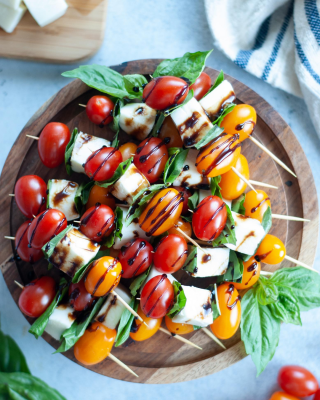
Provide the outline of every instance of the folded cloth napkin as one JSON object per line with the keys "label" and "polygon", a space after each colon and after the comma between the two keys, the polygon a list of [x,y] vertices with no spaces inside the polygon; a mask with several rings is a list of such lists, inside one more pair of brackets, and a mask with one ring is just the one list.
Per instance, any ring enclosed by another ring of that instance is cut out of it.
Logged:
{"label": "folded cloth napkin", "polygon": [[213,34],[215,45],[219,48],[237,65],[267,82],[292,94],[303,97],[308,107],[311,118],[320,137],[320,0],[204,0],[209,25]]}

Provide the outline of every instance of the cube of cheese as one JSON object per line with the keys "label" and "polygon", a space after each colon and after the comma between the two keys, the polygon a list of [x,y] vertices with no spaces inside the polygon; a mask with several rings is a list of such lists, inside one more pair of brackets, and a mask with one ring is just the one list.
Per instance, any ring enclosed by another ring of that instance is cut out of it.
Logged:
{"label": "cube of cheese", "polygon": [[132,163],[127,170],[113,186],[111,190],[112,195],[118,199],[122,201],[126,201],[130,206],[133,202],[133,197],[137,194],[142,190],[147,188],[150,186],[149,182],[145,176],[139,171],[133,163]]}
{"label": "cube of cheese", "polygon": [[201,185],[208,185],[209,183],[208,179],[199,173],[195,165],[197,156],[198,154],[198,150],[190,149],[187,156],[183,167],[180,174],[173,183],[173,186],[182,186],[189,187]]}
{"label": "cube of cheese", "polygon": [[73,277],[78,270],[80,268],[90,262],[95,257],[99,250],[100,245],[92,241],[77,229],[73,228],[65,234],[65,235],[57,244],[48,260],[53,265],[71,277]]}
{"label": "cube of cheese", "polygon": [[187,265],[186,269],[192,277],[207,277],[223,275],[226,271],[228,267],[229,261],[229,257],[230,249],[226,248],[222,248],[202,247],[206,254],[205,254],[197,248],[195,255],[197,262],[196,267],[190,271]]}
{"label": "cube of cheese", "polygon": [[213,323],[213,315],[211,305],[211,293],[208,289],[203,289],[191,286],[186,286],[182,285],[187,300],[185,306],[180,312],[180,313],[173,317],[172,321],[176,323],[182,323],[205,327]]}
{"label": "cube of cheese", "polygon": [[[162,275],[164,274],[160,272],[153,266],[152,266],[148,276],[144,284],[144,285],[141,286],[140,291],[142,291],[146,283],[153,278],[160,275]],[[168,279],[172,283],[177,280],[172,276],[174,275],[171,274],[166,274]]]}
{"label": "cube of cheese", "polygon": [[206,96],[199,101],[200,104],[207,114],[211,120],[215,120],[219,115],[222,109],[228,104],[232,103],[235,99],[235,95],[234,90],[232,86],[229,81],[225,80],[219,85],[211,92]]}
{"label": "cube of cheese", "polygon": [[132,103],[126,105],[120,109],[120,115],[119,124],[121,129],[128,134],[135,136],[138,140],[143,141],[149,134],[154,126],[157,113],[156,111],[148,106],[144,103]]}
{"label": "cube of cheese", "polygon": [[74,200],[76,195],[77,190],[79,186],[77,183],[71,181],[65,180],[53,179],[49,181],[51,183],[48,195],[48,204],[49,208],[57,209],[64,213],[65,216],[68,222],[69,221],[79,218],[79,214],[76,208]]}
{"label": "cube of cheese", "polygon": [[51,23],[64,15],[68,7],[68,5],[65,0],[24,0],[24,4],[25,3],[29,11],[38,24],[42,27],[47,25]]}
{"label": "cube of cheese", "polygon": [[55,308],[49,319],[45,329],[46,332],[51,335],[54,339],[59,340],[63,332],[67,329],[71,327],[76,318],[74,315],[74,311],[72,307],[66,304],[61,304]]}
{"label": "cube of cheese", "polygon": [[26,8],[22,2],[16,9],[6,6],[7,5],[0,4],[0,27],[6,31],[8,33],[12,33],[20,21],[22,17],[26,11]]}
{"label": "cube of cheese", "polygon": [[18,9],[21,3],[21,0],[0,0],[0,5],[4,5],[8,7],[12,8],[16,10]]}
{"label": "cube of cheese", "polygon": [[171,117],[177,128],[180,134],[182,140],[185,147],[192,147],[197,143],[213,128],[213,124],[212,124],[199,103],[194,97],[188,103],[180,107],[171,113]]}
{"label": "cube of cheese", "polygon": [[[199,190],[199,203],[206,197],[210,196],[211,194],[210,190]],[[228,205],[231,211],[232,200],[228,200],[223,198],[222,199],[226,205]]]}
{"label": "cube of cheese", "polygon": [[79,173],[84,173],[84,165],[89,157],[97,150],[105,146],[110,148],[111,142],[105,139],[100,138],[80,132],[75,142],[70,161],[72,170]]}

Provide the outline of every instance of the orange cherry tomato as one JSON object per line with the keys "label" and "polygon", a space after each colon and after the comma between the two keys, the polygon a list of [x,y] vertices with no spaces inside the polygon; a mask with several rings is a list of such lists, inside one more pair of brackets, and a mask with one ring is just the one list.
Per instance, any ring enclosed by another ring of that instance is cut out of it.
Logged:
{"label": "orange cherry tomato", "polygon": [[76,343],[74,347],[74,355],[77,360],[81,363],[85,365],[93,365],[98,363],[104,360],[110,353],[114,343],[116,336],[116,330],[108,328],[99,322],[94,322],[85,332]]}
{"label": "orange cherry tomato", "polygon": [[119,283],[121,277],[122,271],[122,267],[118,260],[113,258],[109,256],[105,256],[93,262],[89,268],[89,270],[85,279],[85,287],[87,291],[93,296],[99,297],[105,295],[115,288]]}
{"label": "orange cherry tomato", "polygon": [[167,189],[164,189],[155,195],[139,218],[140,227],[146,232],[147,236],[156,236],[165,232],[174,226],[181,214],[183,206],[183,195],[176,190],[171,188]]}
{"label": "orange cherry tomato", "polygon": [[218,318],[216,318],[210,326],[213,333],[216,336],[220,339],[228,339],[232,337],[236,332],[240,324],[241,316],[241,309],[240,298],[237,290],[232,283],[225,283],[218,287],[217,293],[219,305],[220,310],[221,314]]}
{"label": "orange cherry tomato", "polygon": [[110,191],[111,186],[106,188],[100,186],[94,185],[91,190],[89,196],[88,201],[86,205],[86,210],[94,206],[98,203],[109,206],[113,211],[116,207],[116,205],[115,198],[109,193]]}
{"label": "orange cherry tomato", "polygon": [[231,135],[240,134],[240,142],[241,142],[248,138],[252,133],[256,124],[257,117],[255,109],[251,106],[246,104],[239,104],[241,105],[236,105],[230,113],[226,115],[221,124],[221,126],[225,132]]}
{"label": "orange cherry tomato", "polygon": [[192,236],[192,231],[191,224],[187,221],[183,220],[180,216],[178,220],[175,225],[167,231],[169,232],[167,233],[177,235],[183,237],[185,240],[185,236],[178,231],[177,227],[183,231],[184,233],[190,237]]}
{"label": "orange cherry tomato", "polygon": [[[221,175],[221,180],[219,184],[221,191],[222,197],[228,200],[232,200],[238,198],[246,190],[247,184],[241,179],[238,176],[231,168],[229,171]],[[234,167],[238,172],[248,180],[249,180],[249,168],[247,160],[241,153]]]}
{"label": "orange cherry tomato", "polygon": [[260,274],[261,269],[261,265],[259,261],[258,261],[253,257],[251,257],[248,261],[244,262],[243,263],[244,269],[243,273],[242,282],[241,283],[233,282],[234,287],[239,290],[243,289],[246,289],[252,286],[258,281]]}
{"label": "orange cherry tomato", "polygon": [[181,323],[176,323],[172,321],[172,319],[167,316],[165,316],[165,323],[167,328],[171,333],[176,334],[182,335],[187,334],[194,331],[194,329],[193,325]]}
{"label": "orange cherry tomato", "polygon": [[166,139],[165,143],[167,147],[167,148],[176,147],[182,148],[183,144],[181,137],[178,130],[171,117],[172,116],[167,116],[169,117],[166,117],[161,127],[161,129],[158,136],[160,139],[164,141]]}
{"label": "orange cherry tomato", "polygon": [[269,400],[299,400],[298,398],[290,395],[284,392],[277,391],[279,392],[276,392],[271,396]]}
{"label": "orange cherry tomato", "polygon": [[275,236],[267,234],[261,243],[255,255],[256,259],[265,263],[273,265],[282,262],[286,254],[286,250],[285,246],[281,240]]}
{"label": "orange cherry tomato", "polygon": [[127,142],[129,143],[126,143],[121,146],[120,146],[119,150],[122,155],[123,162],[134,156],[136,152],[138,146],[135,144],[131,142]]}
{"label": "orange cherry tomato", "polygon": [[225,133],[223,133],[211,141],[200,150],[196,160],[196,166],[199,173],[207,177],[215,177],[223,174],[230,170],[236,163],[239,157],[241,150],[237,135],[232,136]]}
{"label": "orange cherry tomato", "polygon": [[256,193],[252,190],[246,194],[244,204],[245,212],[245,216],[259,220],[261,222],[263,218],[263,216],[268,207],[270,207],[271,209],[271,204],[270,199],[266,193],[262,190],[255,190],[258,192]]}
{"label": "orange cherry tomato", "polygon": [[148,317],[143,313],[141,308],[139,304],[139,306],[137,312],[140,317],[144,320],[148,326],[147,326],[137,319],[134,320],[131,330],[130,335],[131,338],[136,341],[143,341],[148,339],[154,335],[159,329],[161,325],[162,321],[162,317],[157,319]]}

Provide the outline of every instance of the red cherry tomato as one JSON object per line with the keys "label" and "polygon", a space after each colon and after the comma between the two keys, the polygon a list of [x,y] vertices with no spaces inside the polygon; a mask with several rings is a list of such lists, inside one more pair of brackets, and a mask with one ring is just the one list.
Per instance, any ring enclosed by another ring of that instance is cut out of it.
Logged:
{"label": "red cherry tomato", "polygon": [[64,162],[65,154],[65,149],[71,138],[70,130],[65,124],[61,123],[53,122],[49,122],[44,128],[41,133],[38,143],[38,150],[39,156],[42,162],[46,167],[51,168],[55,168]]}
{"label": "red cherry tomato", "polygon": [[86,112],[89,119],[93,123],[102,127],[112,122],[113,118],[113,114],[114,104],[107,96],[97,95],[90,98],[87,104],[86,108]]}
{"label": "red cherry tomato", "polygon": [[227,220],[227,213],[226,209],[225,204],[218,196],[208,196],[202,200],[194,211],[192,221],[192,225],[194,233],[198,239],[207,241],[212,240],[218,237],[224,228]]}
{"label": "red cherry tomato", "polygon": [[70,305],[74,308],[75,311],[81,311],[85,310],[93,303],[94,297],[93,297],[86,291],[84,280],[79,281],[81,282],[75,283],[71,283],[69,287],[69,301]]}
{"label": "red cherry tomato", "polygon": [[313,395],[319,388],[317,380],[311,372],[304,368],[299,366],[295,366],[289,365],[281,368],[278,375],[278,382],[281,388],[286,392],[291,395],[299,397],[305,397]]}
{"label": "red cherry tomato", "polygon": [[29,247],[28,235],[28,231],[32,221],[25,221],[19,228],[16,233],[15,240],[15,247],[18,255],[24,262],[34,263],[39,260],[43,257],[43,253],[41,249],[34,249]]}
{"label": "red cherry tomato", "polygon": [[143,288],[141,295],[140,305],[143,312],[147,317],[156,318],[161,318],[165,316],[169,311],[173,305],[174,295],[174,290],[172,284],[164,273],[163,275],[156,276],[148,281]]}
{"label": "red cherry tomato", "polygon": [[298,398],[290,395],[286,393],[278,391],[279,392],[276,392],[271,396],[269,400],[299,400]]}
{"label": "red cherry tomato", "polygon": [[15,196],[15,200],[20,211],[28,218],[32,218],[35,214],[36,217],[38,214],[46,209],[47,190],[47,186],[43,179],[35,175],[27,175],[20,178],[16,183],[14,192]]}
{"label": "red cherry tomato", "polygon": [[67,227],[67,221],[65,215],[61,211],[54,209],[48,209],[37,216],[32,222],[29,228],[28,233],[28,238],[29,244],[32,248],[36,249],[40,249],[50,240],[57,235],[63,230]]}
{"label": "red cherry tomato", "polygon": [[183,79],[171,76],[165,76],[152,79],[145,87],[143,91],[143,98],[147,105],[152,108],[158,110],[163,110],[176,105],[180,104],[184,101],[188,94],[189,90],[189,86]]}
{"label": "red cherry tomato", "polygon": [[209,75],[204,72],[202,72],[195,82],[190,86],[190,90],[192,89],[194,92],[194,97],[198,100],[199,100],[207,93],[211,86],[211,79]]}
{"label": "red cherry tomato", "polygon": [[154,265],[157,270],[162,273],[173,273],[181,269],[185,262],[187,258],[188,251],[188,247],[186,241],[181,236],[170,234],[162,239],[157,246],[155,250],[154,259]]}
{"label": "red cherry tomato", "polygon": [[143,273],[144,271],[148,269],[151,264],[153,260],[153,248],[151,244],[142,239],[138,238],[134,239],[122,246],[119,255],[119,261],[122,266],[123,273],[122,276],[124,278],[132,278]]}
{"label": "red cherry tomato", "polygon": [[25,286],[20,295],[19,300],[19,307],[22,312],[29,317],[36,318],[43,314],[53,300],[56,294],[56,284],[52,277],[45,276],[31,282],[31,283]]}
{"label": "red cherry tomato", "polygon": [[315,393],[315,397],[314,395],[313,400],[320,400],[320,390],[319,390]]}
{"label": "red cherry tomato", "polygon": [[174,189],[183,194],[184,198],[183,207],[181,214],[184,215],[186,215],[187,214],[189,209],[188,202],[189,196],[190,198],[192,194],[190,190],[181,186],[173,186],[173,190]]}
{"label": "red cherry tomato", "polygon": [[95,181],[102,181],[110,179],[113,175],[119,165],[122,161],[122,156],[119,150],[112,147],[103,147],[93,153],[87,160],[84,167],[87,176]]}
{"label": "red cherry tomato", "polygon": [[167,148],[164,141],[158,138],[152,137],[144,140],[139,146],[136,151],[134,158],[134,163],[137,168],[143,173],[150,183],[156,182],[162,173],[164,169],[166,163],[168,159],[168,153]]}
{"label": "red cherry tomato", "polygon": [[114,214],[112,210],[109,206],[98,203],[93,207],[89,208],[83,215],[81,219],[80,231],[90,239],[94,241],[99,242],[105,237],[111,234],[114,228]]}

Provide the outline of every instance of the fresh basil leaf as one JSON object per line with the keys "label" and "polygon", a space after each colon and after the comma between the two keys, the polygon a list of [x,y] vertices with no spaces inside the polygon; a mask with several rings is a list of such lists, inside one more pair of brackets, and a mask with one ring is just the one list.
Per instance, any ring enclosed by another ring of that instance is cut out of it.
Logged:
{"label": "fresh basil leaf", "polygon": [[170,310],[167,314],[168,317],[172,319],[172,318],[180,312],[185,307],[186,303],[187,300],[183,289],[181,284],[177,281],[175,281],[171,284],[173,285],[174,293],[174,302],[172,307]]}
{"label": "fresh basil leaf", "polygon": [[231,212],[229,207],[226,203],[225,205],[227,212],[227,221],[225,226],[219,237],[212,242],[213,247],[217,247],[223,244],[229,243],[235,245],[236,243],[236,238],[235,234],[234,229],[231,229],[231,226],[235,226],[235,223]]}
{"label": "fresh basil leaf", "polygon": [[193,246],[190,246],[188,256],[183,266],[183,269],[188,272],[189,272],[190,275],[195,274],[197,271],[197,251],[198,251],[197,247]]}
{"label": "fresh basil leaf", "polygon": [[[117,347],[124,343],[128,338],[129,338],[130,334],[131,327],[135,317],[134,316],[129,310],[125,309],[122,314],[121,317],[118,329],[116,338],[115,347]],[[135,310],[133,311],[137,311],[139,302],[134,298],[136,297],[132,297],[131,302],[130,300],[129,306]]]}
{"label": "fresh basil leaf", "polygon": [[70,175],[72,171],[71,166],[71,157],[75,142],[79,133],[77,128],[74,128],[73,132],[72,132],[70,141],[69,142],[66,147],[65,152],[65,164],[66,170],[68,175]]}
{"label": "fresh basil leaf", "polygon": [[153,75],[154,78],[161,76],[173,76],[186,78],[192,85],[200,75],[204,69],[205,65],[205,61],[212,51],[212,50],[204,52],[185,53],[182,57],[173,59],[168,59],[161,62],[156,69]]}
{"label": "fresh basil leaf", "polygon": [[113,231],[110,235],[106,237],[103,244],[109,248],[113,246],[114,245],[115,239],[117,236],[121,241],[122,236],[123,220],[123,211],[120,207],[116,207],[115,212],[114,210],[115,218],[115,222],[114,220],[115,227]]}
{"label": "fresh basil leaf", "polygon": [[97,181],[94,183],[98,186],[106,188],[112,185],[119,179],[123,176],[133,162],[133,157],[132,157],[127,160],[120,163],[115,172],[111,178],[105,181]]}
{"label": "fresh basil leaf", "polygon": [[100,258],[105,256],[109,256],[110,252],[110,250],[108,249],[106,250],[102,250],[98,251],[96,255],[86,264],[79,268],[75,273],[72,279],[73,284],[74,283],[77,283],[82,279],[86,272],[88,268],[92,263]]}
{"label": "fresh basil leaf", "polygon": [[212,178],[210,178],[210,187],[211,193],[213,196],[217,196],[221,198],[222,200],[221,190],[219,184],[221,180],[221,176],[220,175]]}
{"label": "fresh basil leaf", "polygon": [[165,116],[163,112],[158,112],[157,116],[156,117],[155,125],[153,127],[151,134],[151,136],[156,137],[159,135],[161,128],[166,117]]}
{"label": "fresh basil leaf", "polygon": [[142,98],[143,92],[143,86],[147,84],[148,82],[145,76],[137,74],[132,74],[130,75],[125,75],[123,76],[125,84],[125,86],[128,92],[133,96],[140,97]]}
{"label": "fresh basil leaf", "polygon": [[146,271],[135,278],[132,282],[129,287],[130,293],[131,291],[132,296],[136,296],[141,287],[143,286],[150,272],[151,268],[151,265]]}
{"label": "fresh basil leaf", "polygon": [[279,293],[277,287],[268,279],[262,276],[260,276],[257,287],[256,288],[256,296],[257,300],[260,304],[264,306],[277,302]]}
{"label": "fresh basil leaf", "polygon": [[196,330],[202,329],[203,328],[199,326],[193,325],[193,329]]}
{"label": "fresh basil leaf", "polygon": [[214,83],[208,91],[203,97],[205,97],[211,92],[218,86],[221,84],[224,79],[224,74],[222,70],[221,70],[219,74]]}
{"label": "fresh basil leaf", "polygon": [[74,228],[72,225],[68,225],[66,228],[53,238],[47,243],[42,247],[42,252],[44,253],[44,257],[47,259],[49,259],[52,254],[54,250],[54,249],[58,243],[70,230]]}
{"label": "fresh basil leaf", "polygon": [[51,303],[50,305],[42,315],[36,319],[29,329],[29,333],[33,334],[36,338],[36,339],[43,334],[47,325],[49,319],[52,314],[57,306],[64,297],[68,290],[68,283],[66,279],[62,277],[59,283],[59,287],[54,299]]}
{"label": "fresh basil leaf", "polygon": [[112,123],[111,128],[115,133],[115,135],[112,141],[111,146],[111,147],[118,148],[119,144],[119,139],[118,139],[120,128],[120,122],[119,124],[120,118],[120,113],[121,109],[124,105],[124,102],[120,99],[118,99],[115,104],[113,112],[113,119]]}
{"label": "fresh basil leaf", "polygon": [[46,208],[50,208],[49,207],[50,191],[52,186],[52,180],[50,179],[48,180],[47,189],[47,193]]}
{"label": "fresh basil leaf", "polygon": [[190,88],[186,98],[185,99],[181,104],[173,106],[172,108],[168,109],[163,112],[166,118],[167,117],[170,115],[179,108],[185,105],[192,99],[194,95],[194,91],[191,89]]}
{"label": "fresh basil leaf", "polygon": [[95,184],[94,180],[87,183],[81,183],[77,189],[74,201],[78,212],[81,216],[82,212],[83,206],[87,204],[91,190]]}
{"label": "fresh basil leaf", "polygon": [[266,234],[268,233],[271,228],[272,224],[272,216],[271,209],[272,208],[268,207],[263,216],[262,223],[261,221],[262,226],[264,229]]}
{"label": "fresh basil leaf", "polygon": [[165,184],[172,184],[175,180],[180,174],[183,168],[184,163],[188,154],[189,149],[183,149],[181,148],[172,155],[168,159],[164,169],[164,174],[163,179]]}
{"label": "fresh basil leaf", "polygon": [[229,262],[227,270],[224,275],[218,277],[218,282],[237,282],[241,283],[242,282],[243,272],[244,268],[242,260],[237,254],[234,250],[230,250],[229,257]]}
{"label": "fresh basil leaf", "polygon": [[199,201],[199,193],[196,189],[193,194],[188,199],[188,208],[193,211],[197,206]]}
{"label": "fresh basil leaf", "polygon": [[245,210],[244,203],[245,199],[245,195],[244,193],[241,195],[236,199],[232,201],[231,211],[238,213],[242,215],[245,215]]}
{"label": "fresh basil leaf", "polygon": [[224,108],[222,112],[219,116],[213,123],[214,124],[218,125],[220,128],[220,125],[222,121],[225,117],[228,114],[233,110],[236,105],[232,103],[228,103]]}
{"label": "fresh basil leaf", "polygon": [[217,284],[214,284],[214,288],[213,292],[211,289],[212,295],[212,300],[211,305],[213,316],[213,320],[214,320],[220,316],[221,314],[219,303],[219,300],[217,294]]}
{"label": "fresh basil leaf", "polygon": [[0,373],[25,372],[23,373],[31,374],[29,369],[25,358],[22,352],[15,341],[9,336],[4,334],[0,329]]}
{"label": "fresh basil leaf", "polygon": [[292,290],[290,288],[286,288],[280,287],[277,301],[269,305],[269,307],[273,315],[281,321],[285,323],[289,323],[302,326],[298,301],[294,295]]}
{"label": "fresh basil leaf", "polygon": [[195,148],[199,150],[201,148],[208,144],[211,141],[220,135],[225,130],[217,125],[213,125],[213,126],[201,140],[195,144]]}

